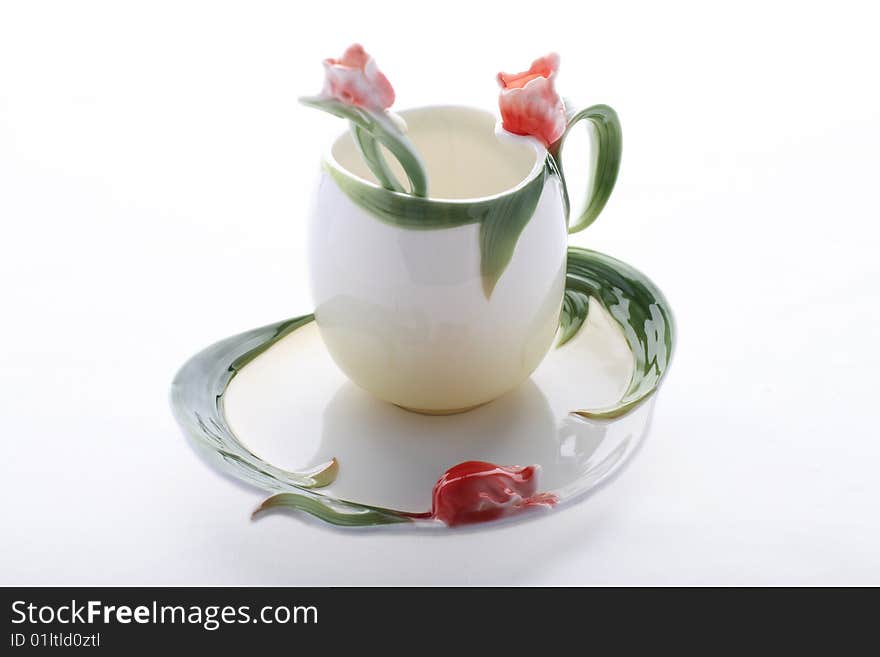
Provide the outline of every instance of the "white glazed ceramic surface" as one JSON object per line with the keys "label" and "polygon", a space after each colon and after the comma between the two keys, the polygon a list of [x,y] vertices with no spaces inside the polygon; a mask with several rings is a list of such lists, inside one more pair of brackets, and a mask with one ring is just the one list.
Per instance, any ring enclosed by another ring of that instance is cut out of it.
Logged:
{"label": "white glazed ceramic surface", "polygon": [[[544,358],[556,332],[564,288],[567,233],[562,186],[557,176],[548,177],[534,213],[520,235],[509,263],[489,296],[481,277],[480,225],[421,230],[403,227],[378,219],[345,195],[327,169],[364,181],[374,180],[358,155],[349,133],[337,139],[327,156],[310,227],[310,271],[317,323],[332,358],[351,380],[381,399],[412,409],[441,413],[464,409],[492,400],[522,383]],[[496,136],[495,119],[488,112],[458,107],[434,107],[404,112],[410,137],[424,158],[431,186],[431,200],[451,200],[465,204],[491,197],[499,198],[535,179],[545,167],[546,151],[535,139]]]}

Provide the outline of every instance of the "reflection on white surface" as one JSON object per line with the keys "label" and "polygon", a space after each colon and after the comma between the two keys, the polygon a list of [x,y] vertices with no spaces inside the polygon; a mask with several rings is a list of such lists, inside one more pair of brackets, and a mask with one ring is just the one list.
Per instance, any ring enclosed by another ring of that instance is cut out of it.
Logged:
{"label": "reflection on white surface", "polygon": [[331,360],[313,323],[296,331],[253,361],[232,381],[225,396],[226,415],[237,436],[262,458],[282,468],[296,469],[335,457],[340,461],[340,476],[325,492],[357,502],[415,512],[430,510],[432,485],[447,468],[466,460],[483,460],[506,465],[541,465],[541,490],[553,490],[566,502],[596,486],[630,455],[647,428],[651,403],[614,422],[594,422],[570,415],[573,410],[605,405],[619,396],[630,378],[632,358],[616,325],[598,304],[592,304],[588,319],[578,336],[564,347],[551,352],[531,379],[503,397],[470,412],[449,416],[426,416],[410,412],[376,399],[346,379]]}

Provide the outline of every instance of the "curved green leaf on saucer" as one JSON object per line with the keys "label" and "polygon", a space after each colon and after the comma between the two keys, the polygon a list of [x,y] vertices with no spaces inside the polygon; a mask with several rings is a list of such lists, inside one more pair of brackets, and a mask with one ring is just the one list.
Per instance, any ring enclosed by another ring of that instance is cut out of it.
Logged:
{"label": "curved green leaf on saucer", "polygon": [[410,183],[410,194],[419,197],[428,196],[428,182],[424,165],[410,140],[403,134],[385,113],[373,112],[332,99],[318,96],[301,98],[300,102],[306,105],[349,120],[357,129],[355,140],[365,156],[365,160],[370,169],[383,184],[387,182],[390,189],[400,189],[401,187],[392,174],[377,144],[367,144],[366,153],[363,149],[364,143],[373,140],[382,144],[396,158],[403,169]]}
{"label": "curved green leaf on saucer", "polygon": [[562,309],[560,314],[559,333],[557,347],[562,346],[574,337],[579,332],[587,317],[590,296],[586,293],[578,290],[566,288],[564,295]]}
{"label": "curved green leaf on saucer", "polygon": [[294,472],[283,470],[268,463],[245,447],[227,423],[224,408],[224,395],[231,381],[244,367],[279,341],[314,320],[313,313],[278,322],[227,338],[207,348],[189,360],[180,370],[172,383],[171,398],[174,415],[188,437],[204,456],[235,477],[265,490],[284,491],[267,499],[254,514],[274,508],[284,508],[300,510],[333,524],[351,527],[410,522],[411,518],[406,513],[344,501],[313,490],[330,485],[338,476],[339,464],[335,458],[312,468]]}
{"label": "curved green leaf on saucer", "polygon": [[335,458],[308,470],[293,472],[280,469],[266,462],[254,454],[241,443],[227,424],[223,408],[223,394],[234,376],[246,365],[278,341],[314,319],[314,315],[309,314],[252,330],[216,343],[196,355],[182,367],[172,383],[171,396],[172,409],[177,420],[194,444],[212,457],[218,459],[221,467],[241,478],[264,488],[272,489],[301,488],[306,489],[327,486],[335,479],[338,472],[338,464]]}
{"label": "curved green leaf on saucer", "polygon": [[557,162],[564,181],[564,173],[562,165],[562,152],[566,138],[574,126],[581,120],[589,120],[595,128],[597,151],[595,167],[587,204],[579,217],[569,228],[569,233],[575,233],[584,229],[594,222],[606,204],[616,183],[622,155],[622,134],[621,125],[615,110],[608,105],[598,104],[575,113],[569,117],[567,128],[563,135],[551,148],[551,153]]}
{"label": "curved green leaf on saucer", "polygon": [[634,358],[634,370],[630,383],[619,402],[607,408],[575,411],[574,414],[590,419],[612,419],[623,415],[632,410],[657,390],[668,368],[673,354],[675,325],[670,307],[661,291],[641,272],[621,261],[598,252],[578,247],[568,247],[566,287],[560,322],[561,335],[558,346],[563,345],[575,335],[586,319],[589,298],[593,297],[605,308],[620,326]]}
{"label": "curved green leaf on saucer", "polygon": [[533,215],[548,179],[561,176],[554,159],[548,156],[541,176],[535,179],[541,181],[540,187],[533,181],[521,190],[503,197],[480,213],[480,232],[481,270],[484,293],[489,299],[495,286],[512,258],[519,237]]}
{"label": "curved green leaf on saucer", "polygon": [[275,510],[293,510],[307,513],[333,525],[345,527],[368,526],[394,524],[413,522],[411,518],[396,511],[330,499],[325,497],[316,497],[293,493],[278,493],[263,501],[252,515],[252,519],[267,512]]}
{"label": "curved green leaf on saucer", "polygon": [[314,484],[306,487],[316,488],[320,488],[328,486],[336,480],[339,472],[339,462],[334,456],[332,459],[309,469],[298,471],[299,475],[311,480]]}
{"label": "curved green leaf on saucer", "polygon": [[484,292],[488,298],[510,261],[519,237],[533,215],[548,180],[560,175],[554,161],[549,156],[540,172],[521,187],[503,195],[477,201],[431,200],[391,191],[348,176],[329,166],[325,166],[327,172],[348,198],[373,216],[388,224],[411,230],[434,230],[474,224],[480,224],[481,269]]}

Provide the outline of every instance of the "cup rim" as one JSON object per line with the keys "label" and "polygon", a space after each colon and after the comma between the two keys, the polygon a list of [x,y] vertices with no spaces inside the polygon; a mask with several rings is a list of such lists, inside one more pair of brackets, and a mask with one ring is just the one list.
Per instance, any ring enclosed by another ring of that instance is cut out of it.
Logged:
{"label": "cup rim", "polygon": [[[340,164],[332,153],[337,142],[349,133],[343,132],[334,138],[324,154],[324,164],[354,183],[369,187],[403,199],[417,199],[424,202],[451,204],[470,204],[503,198],[519,191],[537,178],[543,171],[548,152],[543,143],[533,137],[513,134],[503,129],[502,122],[496,119],[494,133],[499,140],[528,145],[535,150],[535,161],[529,173],[515,185],[497,193],[478,197],[460,198],[447,198],[430,196],[424,197],[416,197],[406,193],[389,190],[373,182],[355,174]],[[493,113],[483,109],[466,105],[446,104],[438,104],[409,108],[396,113],[405,119],[408,114],[430,110],[465,110],[496,118]]]}

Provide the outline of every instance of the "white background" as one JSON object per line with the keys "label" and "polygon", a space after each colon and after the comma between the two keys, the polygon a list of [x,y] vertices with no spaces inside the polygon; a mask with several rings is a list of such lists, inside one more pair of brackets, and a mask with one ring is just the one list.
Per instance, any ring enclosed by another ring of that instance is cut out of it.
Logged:
{"label": "white background", "polygon": [[[0,367],[3,454],[0,465],[0,583],[223,584],[880,584],[880,438],[876,422],[880,352],[880,191],[880,50],[870,3],[474,2],[333,2],[310,3],[4,2],[0,7],[0,197],[2,308]],[[340,124],[296,102],[322,85],[321,57],[336,56],[353,40],[363,41],[396,87],[399,108],[436,102],[495,107],[497,70],[520,70],[549,49],[563,55],[558,89],[578,105],[607,102],[622,116],[625,147],[618,187],[599,221],[575,240],[634,263],[664,288],[676,311],[680,332],[676,360],[656,406],[652,431],[635,461],[615,482],[579,505],[533,522],[482,532],[433,536],[338,533],[278,515],[250,525],[247,517],[260,495],[221,479],[191,452],[168,411],[168,382],[186,357],[218,338],[308,310],[304,255],[304,219],[322,151]]]}

